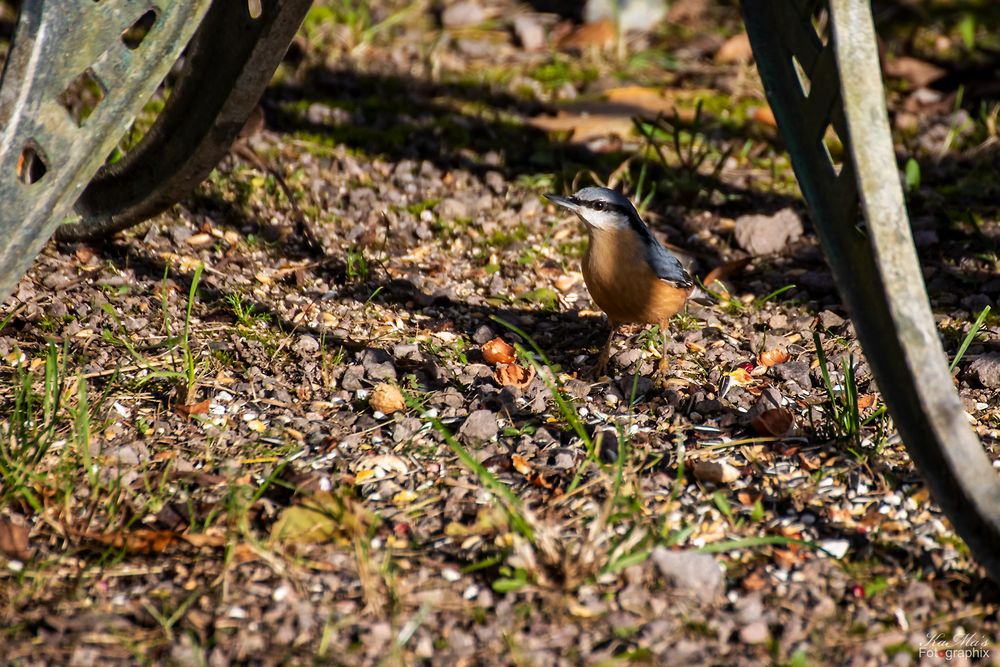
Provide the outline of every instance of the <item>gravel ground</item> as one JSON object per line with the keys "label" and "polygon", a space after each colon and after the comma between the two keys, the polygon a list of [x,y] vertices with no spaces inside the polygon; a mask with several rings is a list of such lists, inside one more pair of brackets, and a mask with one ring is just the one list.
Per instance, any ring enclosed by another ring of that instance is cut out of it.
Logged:
{"label": "gravel ground", "polygon": [[[973,648],[997,665],[998,594],[937,508],[892,427],[813,233],[740,34],[739,14],[729,5],[679,0],[660,29],[617,44],[561,15],[510,2],[449,2],[443,11],[382,0],[350,14],[337,2],[318,2],[262,102],[266,128],[248,137],[190,200],[134,231],[97,244],[50,245],[0,310],[0,427],[4,433],[0,520],[0,643],[10,664],[662,664],[946,664],[920,649]],[[995,102],[971,75],[938,89],[916,80],[911,65],[888,79],[901,163],[911,158],[909,206],[942,339],[953,356],[976,318],[999,297]],[[659,334],[636,326],[618,338],[606,377],[586,375],[608,331],[579,274],[585,230],[542,197],[596,181],[629,191],[659,238],[672,246],[719,297],[713,305],[692,304],[671,322],[667,377],[656,376]],[[989,315],[954,373],[971,421],[999,464],[1000,321]],[[964,27],[948,12],[917,28],[905,7],[889,4],[883,29],[892,68],[953,53]],[[634,115],[661,146],[660,157],[632,127]],[[295,230],[301,215],[320,244],[312,249]]]}

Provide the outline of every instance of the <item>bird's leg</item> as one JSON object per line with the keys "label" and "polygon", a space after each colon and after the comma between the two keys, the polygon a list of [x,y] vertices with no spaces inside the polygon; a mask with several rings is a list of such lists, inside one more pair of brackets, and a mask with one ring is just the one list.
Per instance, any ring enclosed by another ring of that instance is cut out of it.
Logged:
{"label": "bird's leg", "polygon": [[607,339],[601,350],[596,364],[593,370],[594,378],[602,376],[608,364],[610,356],[611,345],[618,328],[619,324],[609,318],[608,322],[610,329]]}
{"label": "bird's leg", "polygon": [[665,377],[667,374],[668,369],[667,352],[667,345],[669,337],[668,320],[664,320],[659,323],[660,332],[662,337],[661,358],[658,365],[658,370],[659,374]]}

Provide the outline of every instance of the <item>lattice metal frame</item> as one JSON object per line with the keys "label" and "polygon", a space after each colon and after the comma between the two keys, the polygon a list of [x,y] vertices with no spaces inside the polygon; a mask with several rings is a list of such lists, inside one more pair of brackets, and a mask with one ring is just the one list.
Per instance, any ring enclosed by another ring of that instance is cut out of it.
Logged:
{"label": "lattice metal frame", "polygon": [[[950,375],[930,307],[908,221],[890,133],[870,3],[864,0],[831,0],[830,5],[812,0],[743,0],[744,18],[762,80],[829,262],[883,396],[911,456],[927,480],[934,497],[978,559],[996,581],[1000,575],[1000,480],[967,420]],[[830,124],[844,140],[845,156],[839,175],[823,144],[824,131]],[[829,8],[830,40],[814,28],[816,12]],[[796,70],[796,59],[810,80],[807,93]]]}
{"label": "lattice metal frame", "polygon": [[[0,221],[0,300],[6,298],[85,187],[114,148],[119,137],[160,84],[201,21],[211,0],[128,2],[124,0],[104,0],[100,2],[67,2],[59,0],[30,0],[22,8],[0,86],[0,199],[3,203]],[[74,118],[74,110],[65,107],[66,93],[85,74],[96,98],[103,96],[86,118]],[[140,43],[136,44],[129,30],[151,11],[155,19]]]}

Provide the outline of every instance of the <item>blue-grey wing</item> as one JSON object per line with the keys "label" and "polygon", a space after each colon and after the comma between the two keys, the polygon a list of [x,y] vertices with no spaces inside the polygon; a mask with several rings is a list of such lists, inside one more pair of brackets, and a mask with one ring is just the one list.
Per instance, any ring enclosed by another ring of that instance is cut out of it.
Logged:
{"label": "blue-grey wing", "polygon": [[658,278],[671,283],[678,287],[685,288],[691,287],[695,284],[689,273],[675,256],[657,243],[647,245],[647,259]]}

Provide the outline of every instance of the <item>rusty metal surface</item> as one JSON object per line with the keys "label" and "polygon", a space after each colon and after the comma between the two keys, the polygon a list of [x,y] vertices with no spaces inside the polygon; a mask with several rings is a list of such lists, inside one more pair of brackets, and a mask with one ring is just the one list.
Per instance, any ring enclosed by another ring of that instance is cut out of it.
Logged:
{"label": "rusty metal surface", "polygon": [[155,215],[190,194],[224,156],[258,101],[311,4],[311,0],[263,0],[259,16],[250,16],[246,2],[214,2],[185,54],[184,65],[176,85],[151,130],[125,158],[98,173],[75,205],[79,220],[58,227],[56,238],[70,240],[94,237],[118,231]]}
{"label": "rusty metal surface", "polygon": [[[211,0],[178,0],[154,6],[155,19],[139,45],[133,27],[153,5],[117,0],[98,2],[66,2],[62,0],[34,0],[23,5],[0,85],[0,240],[0,300],[5,299],[114,147],[121,134],[159,85],[199,24]],[[101,100],[84,116],[74,101],[79,95],[68,95],[83,77],[85,93]]]}
{"label": "rusty metal surface", "polygon": [[[744,18],[767,95],[792,158],[793,166],[834,274],[884,398],[910,454],[924,476],[936,500],[978,560],[997,582],[1000,576],[1000,480],[965,417],[932,316],[910,230],[889,129],[870,4],[860,0],[831,0],[829,18],[833,35],[815,30],[814,18],[822,3],[811,0],[778,3],[767,0],[742,0]],[[824,145],[824,132],[831,124],[845,145],[845,158],[839,172]],[[799,78],[793,56],[805,74],[806,86]]]}

